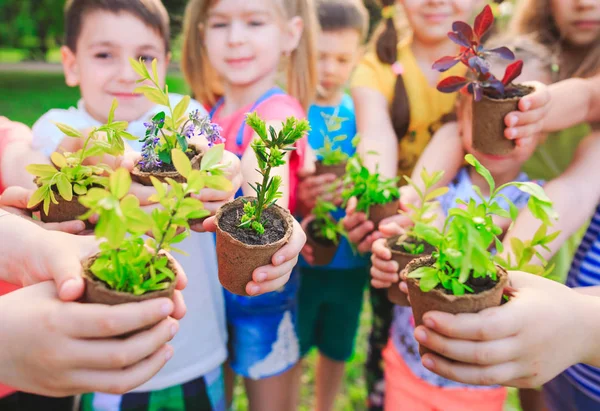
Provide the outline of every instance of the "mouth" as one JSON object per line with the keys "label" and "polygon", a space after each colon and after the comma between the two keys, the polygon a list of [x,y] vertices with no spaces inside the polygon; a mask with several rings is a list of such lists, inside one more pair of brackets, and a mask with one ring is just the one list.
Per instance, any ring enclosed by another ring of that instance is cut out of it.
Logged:
{"label": "mouth", "polygon": [[138,98],[142,96],[142,94],[137,93],[117,92],[115,93],[108,93],[111,95],[116,98],[120,100],[125,100],[134,99]]}
{"label": "mouth", "polygon": [[510,156],[506,155],[496,155],[480,153],[478,151],[478,156],[480,156],[492,161],[501,161],[506,160],[510,158]]}
{"label": "mouth", "polygon": [[227,59],[225,60],[228,65],[234,67],[239,67],[244,66],[253,61],[255,57],[245,57],[241,58],[233,58]]}
{"label": "mouth", "polygon": [[598,20],[588,19],[586,20],[583,19],[579,20],[574,20],[572,24],[579,29],[585,30],[588,29],[596,29],[600,27],[600,19]]}
{"label": "mouth", "polygon": [[442,23],[446,21],[450,16],[449,14],[441,13],[427,13],[422,15],[424,20],[429,23],[436,24]]}

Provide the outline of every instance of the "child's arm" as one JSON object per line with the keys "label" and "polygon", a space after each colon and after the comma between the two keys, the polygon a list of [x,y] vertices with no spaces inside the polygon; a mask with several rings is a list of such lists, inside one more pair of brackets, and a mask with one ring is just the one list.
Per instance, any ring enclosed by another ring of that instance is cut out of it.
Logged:
{"label": "child's arm", "polygon": [[449,379],[469,384],[488,385],[497,384],[528,388],[540,386],[570,366],[579,363],[600,366],[600,323],[597,319],[597,313],[600,308],[600,298],[582,295],[557,282],[522,272],[509,272],[511,286],[516,290],[511,301],[501,306],[484,310],[476,314],[452,314],[437,312],[426,313],[423,319],[426,326],[420,326],[415,331],[416,340],[436,352],[444,353],[444,357],[427,353],[421,360],[426,368]]}
{"label": "child's arm", "polygon": [[[555,224],[549,228],[549,232],[561,230],[558,237],[548,245],[550,252],[543,249],[539,250],[547,261],[563,244],[570,236],[589,220],[600,200],[600,186],[590,177],[600,175],[600,133],[594,133],[582,141],[579,146],[572,162],[566,171],[555,179],[547,183],[544,187],[545,192],[552,201],[559,217]],[[540,221],[533,217],[528,208],[523,208],[513,228],[507,233],[503,243],[508,251],[510,247],[510,238],[515,237],[522,239],[530,239],[540,226]],[[534,258],[532,264],[540,263]]]}

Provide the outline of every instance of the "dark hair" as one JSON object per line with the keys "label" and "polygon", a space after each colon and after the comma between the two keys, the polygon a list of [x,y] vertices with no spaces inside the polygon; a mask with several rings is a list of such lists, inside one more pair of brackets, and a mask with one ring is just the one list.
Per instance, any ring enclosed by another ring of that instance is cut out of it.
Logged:
{"label": "dark hair", "polygon": [[64,10],[65,16],[65,43],[74,53],[76,50],[76,44],[82,29],[83,20],[86,14],[97,10],[106,11],[114,13],[125,12],[130,13],[144,22],[145,24],[159,32],[164,42],[166,51],[170,50],[170,37],[169,16],[164,6],[160,0],[67,0]]}
{"label": "dark hair", "polygon": [[[402,139],[406,134],[408,130],[410,122],[410,107],[407,93],[402,74],[397,75],[390,111],[391,121],[398,140]],[[398,35],[395,24],[394,16],[387,16],[384,22],[384,28],[381,33],[375,44],[375,48],[377,56],[382,63],[392,65],[398,60]],[[382,7],[395,6],[395,0],[381,0]]]}
{"label": "dark hair", "polygon": [[363,41],[365,40],[368,32],[368,14],[367,10],[362,2],[358,0],[319,0],[317,3],[317,10],[319,22],[322,30],[326,32],[347,29],[352,29],[359,32]]}

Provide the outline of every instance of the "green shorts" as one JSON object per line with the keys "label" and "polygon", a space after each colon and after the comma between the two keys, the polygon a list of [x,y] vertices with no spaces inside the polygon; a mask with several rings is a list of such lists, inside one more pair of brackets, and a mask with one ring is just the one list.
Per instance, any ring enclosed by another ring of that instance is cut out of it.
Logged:
{"label": "green shorts", "polygon": [[298,314],[297,325],[300,344],[300,354],[303,358],[312,347],[316,346],[322,354],[336,361],[346,361],[352,356],[363,300],[363,293],[369,278],[368,266],[355,269],[336,269],[300,267],[301,278],[298,299]]}

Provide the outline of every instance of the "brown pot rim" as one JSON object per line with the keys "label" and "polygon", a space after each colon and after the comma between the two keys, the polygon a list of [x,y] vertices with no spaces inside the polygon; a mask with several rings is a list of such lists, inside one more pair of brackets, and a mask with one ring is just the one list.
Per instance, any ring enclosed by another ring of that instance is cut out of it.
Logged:
{"label": "brown pot rim", "polygon": [[172,255],[163,250],[158,253],[161,255],[165,255],[169,260],[168,264],[175,274],[175,278],[166,289],[151,291],[140,295],[136,295],[129,293],[110,289],[107,285],[92,274],[90,268],[93,263],[98,257],[99,253],[96,254],[88,258],[82,263],[83,267],[83,273],[84,279],[94,283],[98,287],[102,288],[104,292],[109,293],[119,298],[133,302],[136,300],[143,301],[150,299],[153,294],[158,293],[164,293],[173,289],[174,289],[181,274],[180,272],[181,268]]}
{"label": "brown pot rim", "polygon": [[[451,294],[447,294],[438,289],[434,289],[428,292],[432,297],[450,302],[451,303],[460,299],[485,299],[487,296],[492,294],[500,287],[504,288],[508,282],[508,275],[505,269],[495,263],[497,270],[497,274],[498,280],[495,286],[492,288],[479,293],[471,294],[465,294],[458,296]],[[435,260],[432,255],[427,255],[415,259],[408,263],[406,267],[401,271],[400,275],[401,279],[418,287],[419,287],[419,279],[408,278],[407,275],[415,269],[419,267],[432,265]]]}
{"label": "brown pot rim", "polygon": [[[420,257],[427,256],[430,254],[424,253],[416,254],[412,254],[407,252],[398,250],[393,250],[392,245],[396,243],[399,238],[403,236],[403,234],[399,234],[401,235],[395,235],[387,239],[385,244],[392,254],[393,255],[399,255],[409,257],[419,258]],[[426,244],[428,244],[424,241],[421,242]],[[431,247],[435,249],[432,245]]]}
{"label": "brown pot rim", "polygon": [[221,206],[217,211],[215,218],[215,223],[219,234],[223,236],[226,241],[235,246],[242,247],[247,249],[254,250],[266,248],[270,248],[276,246],[283,246],[283,244],[287,243],[293,231],[293,218],[289,211],[275,204],[271,206],[277,211],[286,225],[286,230],[283,237],[275,242],[264,244],[259,244],[255,245],[251,244],[247,244],[239,240],[234,237],[220,226],[220,219],[225,212],[236,207],[245,200],[254,200],[257,198],[250,196],[242,196]]}
{"label": "brown pot rim", "polygon": [[[131,174],[139,178],[148,179],[152,176],[162,179],[170,178],[175,179],[181,176],[178,171],[158,171],[148,172],[142,171],[139,167],[139,162],[142,160],[138,160],[135,165],[133,169],[131,170]],[[189,147],[195,149],[198,154],[191,158],[190,161],[192,165],[197,164],[201,161],[200,160],[205,153],[199,145],[195,144],[189,144]]]}
{"label": "brown pot rim", "polygon": [[498,99],[492,98],[483,93],[483,98],[494,103],[498,104],[502,104],[508,102],[513,102],[518,101],[524,97],[534,92],[535,91],[535,87],[527,85],[521,84],[514,84],[514,86],[519,86],[523,89],[527,90],[529,92],[523,96],[515,96],[507,98],[502,98]]}

